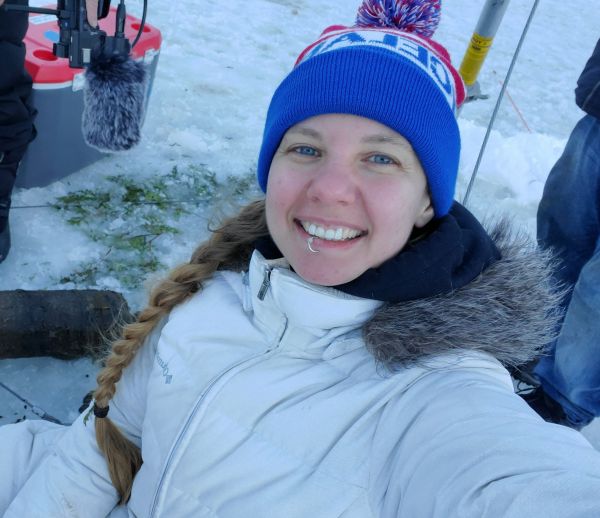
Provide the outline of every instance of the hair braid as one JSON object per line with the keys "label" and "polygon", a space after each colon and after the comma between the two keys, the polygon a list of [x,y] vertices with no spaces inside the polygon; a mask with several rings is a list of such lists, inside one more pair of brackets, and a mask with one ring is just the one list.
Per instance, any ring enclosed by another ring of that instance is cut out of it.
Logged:
{"label": "hair braid", "polygon": [[[201,289],[202,283],[208,279],[219,269],[225,269],[239,271],[246,267],[256,239],[268,233],[263,200],[248,204],[238,215],[227,220],[213,232],[209,240],[198,247],[193,254],[190,263],[175,268],[166,279],[159,283],[152,292],[148,306],[140,314],[136,322],[123,326],[121,338],[113,343],[111,352],[97,378],[98,385],[94,393],[95,404],[100,407],[107,407],[115,392],[123,371],[131,362],[147,337],[162,318],[176,306]],[[129,441],[109,418],[95,418],[95,426],[97,442],[106,459],[111,479],[120,497],[119,504],[124,504],[129,500],[133,480],[142,463],[140,449]]]}

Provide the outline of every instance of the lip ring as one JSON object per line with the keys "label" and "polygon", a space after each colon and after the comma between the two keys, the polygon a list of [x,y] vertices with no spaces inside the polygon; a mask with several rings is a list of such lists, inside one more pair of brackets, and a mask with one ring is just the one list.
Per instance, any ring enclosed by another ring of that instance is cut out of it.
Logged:
{"label": "lip ring", "polygon": [[308,250],[312,253],[319,253],[319,250],[317,250],[312,248],[312,244],[314,240],[314,237],[312,236],[307,239],[307,244]]}

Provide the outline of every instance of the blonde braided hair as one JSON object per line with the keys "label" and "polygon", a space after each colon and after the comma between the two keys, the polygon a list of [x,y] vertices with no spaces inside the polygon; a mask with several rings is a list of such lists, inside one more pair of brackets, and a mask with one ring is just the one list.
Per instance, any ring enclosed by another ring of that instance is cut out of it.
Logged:
{"label": "blonde braided hair", "polygon": [[[263,200],[246,205],[238,215],[227,220],[215,230],[209,240],[195,250],[189,263],[175,268],[165,280],[158,284],[151,294],[149,304],[140,314],[136,322],[124,326],[121,338],[114,342],[104,367],[97,377],[98,385],[94,393],[95,407],[107,410],[123,371],[131,362],[147,337],[162,318],[178,305],[202,288],[202,283],[208,279],[219,269],[240,271],[246,267],[256,239],[268,234]],[[120,497],[119,506],[130,499],[133,480],[142,463],[141,453],[138,447],[128,440],[119,429],[108,417],[94,419],[97,442],[106,459],[111,479]]]}

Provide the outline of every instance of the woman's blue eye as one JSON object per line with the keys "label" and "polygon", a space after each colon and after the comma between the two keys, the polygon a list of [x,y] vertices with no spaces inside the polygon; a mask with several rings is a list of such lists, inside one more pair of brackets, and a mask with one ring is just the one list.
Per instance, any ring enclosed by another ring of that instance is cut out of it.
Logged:
{"label": "woman's blue eye", "polygon": [[385,155],[371,155],[368,160],[376,164],[381,165],[391,165],[396,163],[394,160],[389,157]]}
{"label": "woman's blue eye", "polygon": [[318,155],[318,151],[314,148],[309,146],[300,146],[295,148],[292,150],[296,153],[307,156],[316,156]]}

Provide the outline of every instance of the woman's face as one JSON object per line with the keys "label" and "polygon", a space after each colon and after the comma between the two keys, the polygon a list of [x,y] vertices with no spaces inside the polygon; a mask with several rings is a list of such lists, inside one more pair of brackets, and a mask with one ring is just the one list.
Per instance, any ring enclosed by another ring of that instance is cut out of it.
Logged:
{"label": "woman's face", "polygon": [[[422,227],[434,216],[427,190],[426,178],[418,159],[410,144],[399,133],[373,120],[347,114],[327,114],[306,119],[287,131],[271,163],[266,194],[266,212],[268,228],[274,241],[295,271],[308,282],[328,286],[338,285],[355,279],[368,269],[379,265],[396,254],[404,247],[414,227]],[[313,236],[312,246],[318,253],[309,251],[307,240]]]}

